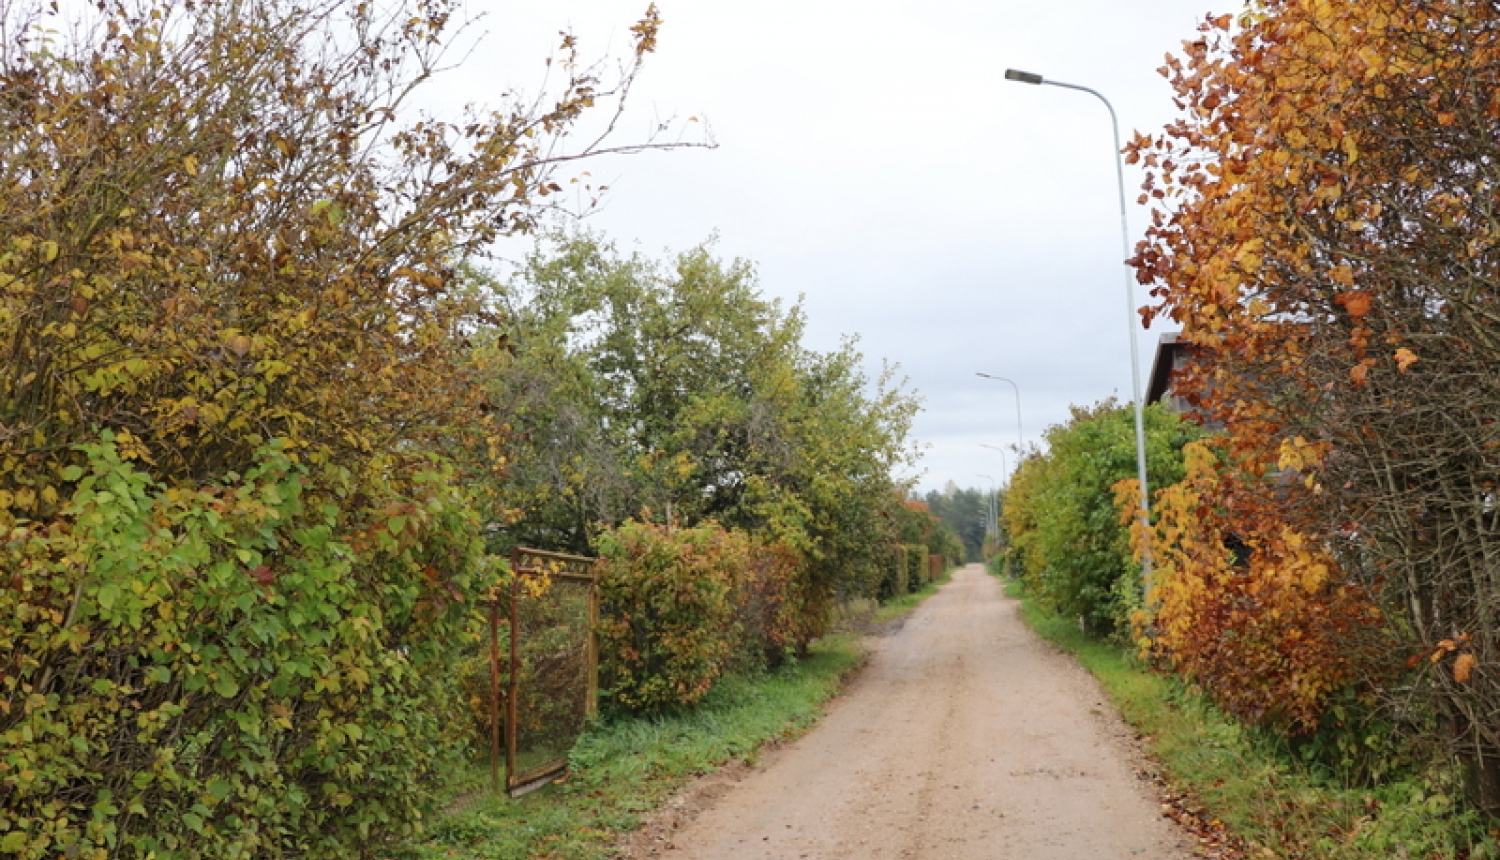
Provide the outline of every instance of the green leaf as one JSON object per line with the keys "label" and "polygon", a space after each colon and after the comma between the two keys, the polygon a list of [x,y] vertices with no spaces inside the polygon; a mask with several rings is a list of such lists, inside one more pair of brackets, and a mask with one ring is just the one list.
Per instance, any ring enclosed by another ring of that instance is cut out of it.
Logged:
{"label": "green leaf", "polygon": [[66,482],[74,482],[80,479],[85,471],[80,467],[75,465],[64,468],[61,473],[62,479]]}
{"label": "green leaf", "polygon": [[117,584],[112,582],[108,582],[101,585],[96,595],[96,599],[100,607],[107,610],[112,609],[117,602],[121,594],[121,590]]}
{"label": "green leaf", "polygon": [[233,698],[239,691],[239,687],[237,683],[229,678],[222,676],[212,683],[214,691],[224,698]]}
{"label": "green leaf", "polygon": [[6,834],[0,841],[0,852],[8,854],[18,854],[28,841],[28,834],[24,831],[17,830]]}

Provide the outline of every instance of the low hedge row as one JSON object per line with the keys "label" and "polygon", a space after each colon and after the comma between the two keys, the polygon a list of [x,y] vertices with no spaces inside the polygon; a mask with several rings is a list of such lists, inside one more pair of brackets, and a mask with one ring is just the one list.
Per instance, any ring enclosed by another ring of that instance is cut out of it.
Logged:
{"label": "low hedge row", "polygon": [[601,621],[598,629],[603,689],[611,705],[632,712],[660,712],[696,703],[726,671],[774,665],[805,649],[817,627],[813,602],[802,591],[797,573],[801,555],[782,544],[766,544],[747,534],[707,523],[689,529],[629,521],[601,537]]}

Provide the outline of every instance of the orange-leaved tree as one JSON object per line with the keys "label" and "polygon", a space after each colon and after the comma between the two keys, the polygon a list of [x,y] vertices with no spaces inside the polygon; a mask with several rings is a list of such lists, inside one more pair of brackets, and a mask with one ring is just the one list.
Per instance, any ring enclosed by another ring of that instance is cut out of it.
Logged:
{"label": "orange-leaved tree", "polygon": [[1139,496],[1135,479],[1120,481],[1115,488],[1117,509],[1139,557],[1148,537],[1153,564],[1152,591],[1133,619],[1141,651],[1194,680],[1226,710],[1248,721],[1298,733],[1316,730],[1334,694],[1369,695],[1378,668],[1382,615],[1361,585],[1351,580],[1327,550],[1279,517],[1279,497],[1289,491],[1286,481],[1265,478],[1267,470],[1258,464],[1232,461],[1217,438],[1191,442],[1184,448],[1185,474],[1181,481],[1156,491],[1150,532],[1144,532],[1136,514]]}
{"label": "orange-leaved tree", "polygon": [[1304,490],[1293,504],[1267,499],[1300,535],[1340,557],[1345,570],[1372,590],[1418,670],[1410,688],[1431,707],[1401,713],[1432,714],[1473,770],[1475,795],[1488,810],[1500,808],[1500,625],[1494,490],[1500,470],[1500,380],[1497,376],[1500,254],[1493,214],[1497,205],[1496,144],[1500,123],[1500,8],[1464,0],[1317,0],[1267,0],[1238,20],[1216,19],[1165,68],[1184,112],[1162,135],[1133,142],[1130,155],[1148,166],[1147,194],[1164,201],[1137,261],[1141,276],[1200,353],[1199,366],[1188,383],[1200,405],[1225,422],[1233,454],[1275,463],[1281,446],[1300,437],[1319,453],[1303,469]]}

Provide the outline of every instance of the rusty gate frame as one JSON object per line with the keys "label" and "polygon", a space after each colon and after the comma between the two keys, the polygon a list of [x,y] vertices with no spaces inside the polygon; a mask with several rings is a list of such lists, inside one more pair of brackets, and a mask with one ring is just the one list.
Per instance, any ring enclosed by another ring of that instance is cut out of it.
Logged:
{"label": "rusty gate frame", "polygon": [[[588,669],[588,686],[585,702],[585,716],[594,716],[598,705],[598,654],[596,634],[599,612],[598,575],[592,571],[599,559],[519,547],[511,550],[511,585],[509,607],[509,676],[504,695],[506,705],[504,746],[505,768],[505,791],[514,798],[562,776],[567,770],[567,759],[551,761],[517,775],[520,659],[519,607],[523,577],[549,577],[587,584],[587,619],[586,658]],[[498,793],[501,787],[499,761],[502,754],[500,732],[500,650],[498,633],[500,604],[499,599],[489,601],[491,692],[490,700],[491,732],[491,780],[493,790]],[[550,562],[551,566],[538,566],[535,562]]]}

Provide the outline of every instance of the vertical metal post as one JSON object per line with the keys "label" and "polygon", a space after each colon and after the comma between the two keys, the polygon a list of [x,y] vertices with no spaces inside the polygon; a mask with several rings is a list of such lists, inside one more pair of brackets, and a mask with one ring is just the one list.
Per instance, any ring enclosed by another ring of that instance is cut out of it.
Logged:
{"label": "vertical metal post", "polygon": [[512,788],[511,783],[515,775],[518,754],[519,680],[520,671],[519,640],[519,605],[521,597],[521,578],[519,552],[513,548],[512,553],[510,620],[510,671],[507,700],[506,741],[507,762],[506,771],[507,789]]}
{"label": "vertical metal post", "polygon": [[493,791],[498,793],[501,789],[500,763],[501,751],[500,726],[501,722],[500,703],[501,692],[500,687],[498,628],[499,618],[499,600],[497,596],[491,598],[489,608],[490,658],[490,677],[491,763],[491,781]]}
{"label": "vertical metal post", "polygon": [[596,633],[599,621],[599,582],[598,563],[591,564],[591,578],[588,584],[588,635],[587,644],[588,654],[589,680],[586,714],[591,717],[597,713],[598,703],[598,650]]}

